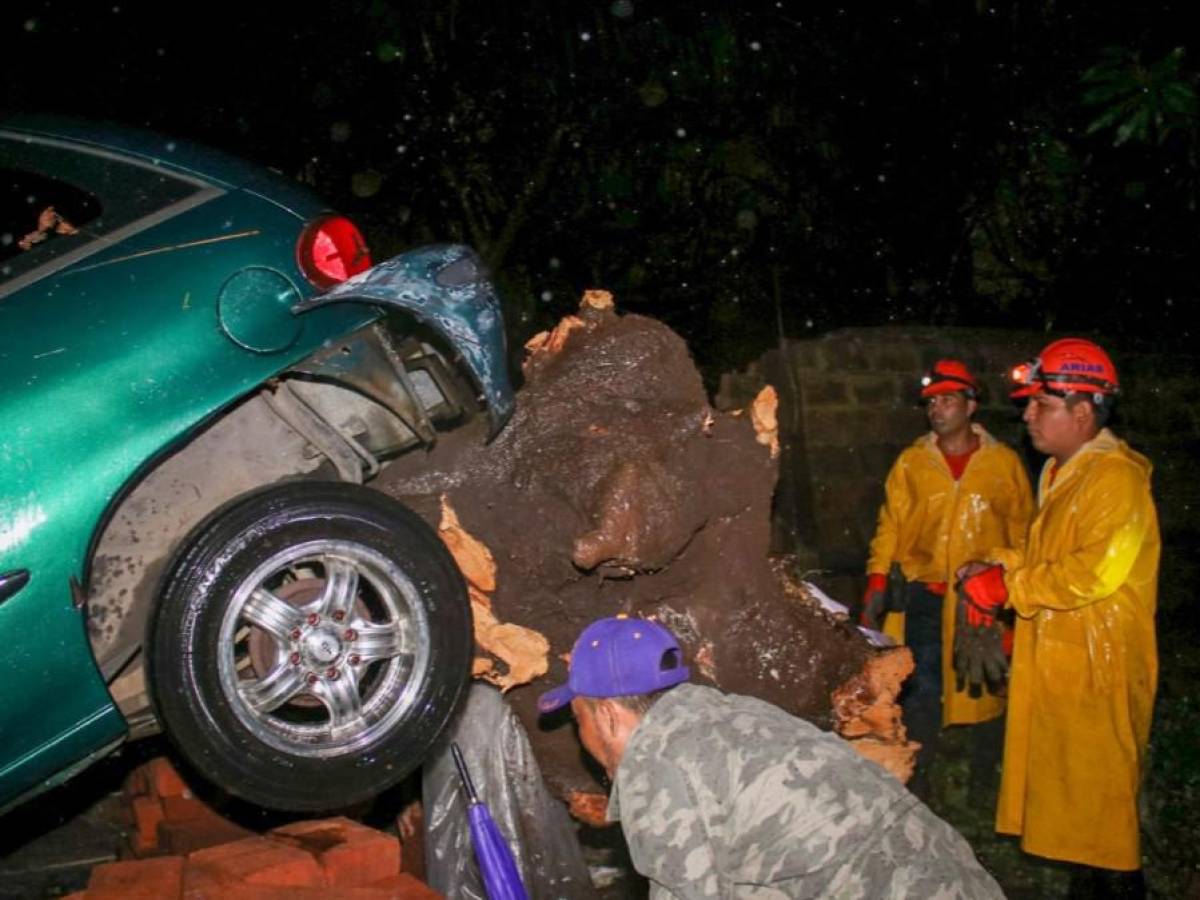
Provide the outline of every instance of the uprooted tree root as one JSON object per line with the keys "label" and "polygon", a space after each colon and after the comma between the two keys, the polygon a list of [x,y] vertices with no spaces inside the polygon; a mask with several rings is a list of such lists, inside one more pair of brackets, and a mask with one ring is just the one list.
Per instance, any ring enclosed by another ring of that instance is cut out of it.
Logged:
{"label": "uprooted tree root", "polygon": [[564,717],[542,723],[536,709],[537,693],[566,679],[566,656],[582,627],[599,617],[621,613],[655,618],[675,631],[690,658],[695,678],[730,692],[754,695],[852,739],[860,750],[904,779],[911,773],[914,745],[906,741],[894,702],[908,651],[879,656],[844,616],[830,615],[769,557],[771,500],[780,464],[773,391],[767,391],[745,412],[725,413],[712,410],[684,341],[662,323],[639,315],[619,315],[605,292],[588,292],[579,313],[529,343],[524,382],[513,419],[492,444],[484,446],[481,423],[448,434],[428,454],[399,459],[378,480],[382,490],[408,503],[441,530],[467,576],[476,613],[477,673],[501,686],[526,727],[546,778],[583,818],[595,819],[599,785]]}

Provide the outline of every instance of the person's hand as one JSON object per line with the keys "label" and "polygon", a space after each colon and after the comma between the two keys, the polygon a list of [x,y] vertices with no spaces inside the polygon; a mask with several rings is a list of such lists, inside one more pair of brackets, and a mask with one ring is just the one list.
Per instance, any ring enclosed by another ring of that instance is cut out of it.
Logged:
{"label": "person's hand", "polygon": [[47,232],[55,228],[59,220],[59,217],[53,206],[48,206],[40,213],[38,218],[37,229],[43,232]]}
{"label": "person's hand", "polygon": [[37,229],[23,236],[18,242],[18,247],[23,250],[29,250],[35,245],[42,242],[52,233],[63,235],[77,234],[77,229],[69,222],[60,216],[53,206],[48,206],[39,213]]}
{"label": "person's hand", "polygon": [[862,610],[860,616],[860,624],[873,630],[880,630],[887,609],[886,605],[887,577],[881,573],[873,573],[868,575],[867,585],[862,598]]}
{"label": "person's hand", "polygon": [[1007,600],[1008,594],[1004,579],[1004,568],[998,564],[976,569],[959,581],[957,590],[960,600],[960,611],[964,616],[967,624],[976,627],[991,627],[995,622],[996,614],[1004,605]]}
{"label": "person's hand", "polygon": [[32,247],[46,239],[47,232],[43,231],[33,231],[22,237],[18,242],[18,247],[22,250],[30,250]]}

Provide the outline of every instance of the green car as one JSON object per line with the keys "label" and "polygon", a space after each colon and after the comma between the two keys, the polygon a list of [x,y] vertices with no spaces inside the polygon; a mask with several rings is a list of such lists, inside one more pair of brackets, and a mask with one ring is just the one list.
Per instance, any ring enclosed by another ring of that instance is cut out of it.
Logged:
{"label": "green car", "polygon": [[162,731],[196,771],[230,793],[267,807],[300,811],[330,810],[368,798],[412,772],[448,721],[467,683],[472,653],[471,617],[462,578],[436,534],[408,509],[365,484],[399,454],[431,444],[440,430],[483,415],[493,436],[513,409],[499,302],[476,254],[461,245],[425,246],[373,266],[358,230],[298,184],[212,150],[133,130],[54,118],[0,118],[0,423],[0,807],[6,808],[64,780],[127,740]]}

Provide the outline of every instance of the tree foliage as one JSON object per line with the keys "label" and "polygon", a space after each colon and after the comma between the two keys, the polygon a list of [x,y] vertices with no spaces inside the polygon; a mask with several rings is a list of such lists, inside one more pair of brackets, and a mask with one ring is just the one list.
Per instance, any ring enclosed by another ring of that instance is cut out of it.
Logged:
{"label": "tree foliage", "polygon": [[1114,146],[1119,146],[1131,140],[1147,144],[1162,144],[1174,133],[1194,132],[1197,119],[1197,98],[1193,77],[1183,70],[1184,48],[1176,47],[1155,63],[1142,65],[1138,51],[1123,47],[1112,47],[1105,49],[1099,62],[1084,72],[1082,82],[1087,86],[1082,96],[1083,104],[1099,114],[1087,127],[1087,134],[1112,131]]}
{"label": "tree foliage", "polygon": [[658,314],[687,336],[709,375],[747,361],[781,336],[870,323],[1011,324],[1187,337],[1195,293],[1196,77],[1178,43],[1186,21],[1163,9],[1113,8],[1074,1],[963,5],[919,0],[883,9],[828,3],[667,4],[645,0],[591,0],[575,3],[348,0],[285,16],[273,5],[245,4],[234,17],[206,14],[181,31],[161,7],[19,3],[6,7],[14,73],[3,87],[5,105],[106,115],[222,146],[303,178],[366,225],[380,258],[418,241],[463,240],[478,247],[500,278],[515,341],[568,312],[583,287],[607,286],[625,308]]}

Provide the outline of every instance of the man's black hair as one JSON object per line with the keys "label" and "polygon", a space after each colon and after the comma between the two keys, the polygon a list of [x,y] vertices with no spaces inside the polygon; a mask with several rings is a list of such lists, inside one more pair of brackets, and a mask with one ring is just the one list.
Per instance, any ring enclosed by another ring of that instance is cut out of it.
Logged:
{"label": "man's black hair", "polygon": [[1065,397],[1067,409],[1072,409],[1081,402],[1088,402],[1092,409],[1097,431],[1105,427],[1111,416],[1115,398],[1111,396],[1100,395],[1100,402],[1096,402],[1095,394],[1072,392]]}

